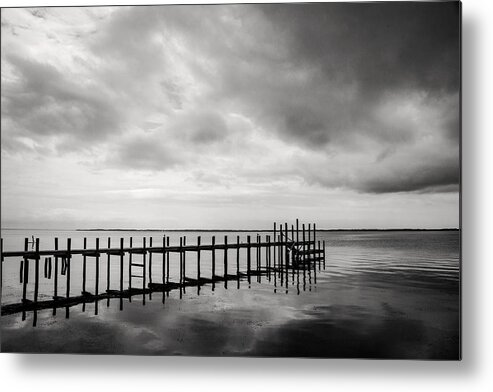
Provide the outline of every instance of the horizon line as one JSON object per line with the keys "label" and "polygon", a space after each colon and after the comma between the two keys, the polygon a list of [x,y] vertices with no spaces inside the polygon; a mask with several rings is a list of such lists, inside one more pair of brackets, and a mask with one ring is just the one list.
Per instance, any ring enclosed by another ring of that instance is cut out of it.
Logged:
{"label": "horizon line", "polygon": [[[29,230],[52,231],[136,231],[140,232],[144,231],[153,232],[272,232],[274,229],[219,229],[193,228],[171,229],[164,229],[148,228],[144,229],[130,228],[87,228],[65,229],[57,229],[53,228],[49,229],[43,228],[2,228],[2,230]],[[447,227],[445,228],[317,228],[316,231],[323,232],[365,231],[457,231],[462,229],[460,228]]]}

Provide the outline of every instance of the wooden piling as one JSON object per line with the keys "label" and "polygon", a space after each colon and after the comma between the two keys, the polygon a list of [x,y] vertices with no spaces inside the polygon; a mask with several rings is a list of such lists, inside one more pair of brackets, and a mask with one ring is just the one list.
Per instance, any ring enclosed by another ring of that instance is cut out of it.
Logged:
{"label": "wooden piling", "polygon": [[[35,258],[35,272],[34,293],[34,302],[35,306],[36,306],[38,302],[39,286],[39,263],[40,259],[39,250],[39,238],[36,238],[35,253],[36,253]],[[36,326],[37,322],[37,310],[35,310],[33,316],[33,326]]]}
{"label": "wooden piling", "polygon": [[259,283],[261,283],[261,246],[260,248],[261,239],[260,235],[257,235],[257,278]]}
{"label": "wooden piling", "polygon": [[[82,294],[84,295],[86,291],[86,279],[87,275],[86,271],[87,267],[86,255],[84,254],[83,254],[83,274],[82,281],[83,279],[82,286]],[[84,237],[83,242],[83,249],[86,250],[87,248],[87,239],[88,238]]]}
{"label": "wooden piling", "polygon": [[258,240],[258,247],[259,265],[259,269],[261,272],[262,268],[262,237],[259,233]]}
{"label": "wooden piling", "polygon": [[[67,238],[67,249],[66,266],[67,264],[66,271],[66,299],[70,298],[70,293],[71,265],[71,238]],[[69,306],[66,306],[66,318],[69,318]]]}
{"label": "wooden piling", "polygon": [[[274,229],[272,238],[273,238],[275,244],[276,240],[276,222],[274,222]],[[276,265],[276,247],[274,244],[273,254],[274,252],[274,268]]]}
{"label": "wooden piling", "polygon": [[124,238],[120,238],[120,296],[119,300],[120,310],[121,312],[123,309],[123,295],[122,297],[123,292],[124,264],[124,256],[125,254],[123,250],[124,248]]}
{"label": "wooden piling", "polygon": [[180,286],[182,285],[183,281],[183,256],[182,252],[183,242],[183,237],[180,237],[179,251],[180,259],[180,269],[179,282]]}
{"label": "wooden piling", "polygon": [[290,256],[290,260],[292,272],[292,276],[293,284],[294,286],[295,268],[295,254],[296,248],[295,238],[294,225],[291,225],[291,237],[292,243],[290,249],[291,249]]}
{"label": "wooden piling", "polygon": [[[186,236],[183,236],[183,280],[187,279],[186,278]],[[183,290],[185,293],[185,286],[183,286]]]}
{"label": "wooden piling", "polygon": [[285,260],[286,268],[286,280],[287,282],[289,272],[288,267],[289,269],[289,239],[288,234],[289,232],[287,223],[285,223],[285,254],[286,262]]}
{"label": "wooden piling", "polygon": [[[215,236],[212,236],[212,248],[211,246],[212,252],[212,256],[211,254],[212,260],[212,279],[214,283],[215,277],[216,273],[215,272]],[[213,282],[213,286],[214,284]]]}
{"label": "wooden piling", "polygon": [[224,237],[224,242],[225,246],[224,251],[224,271],[223,269],[224,275],[224,287],[227,288],[227,284],[228,278],[227,280],[228,272],[228,239],[226,235]]}
{"label": "wooden piling", "polygon": [[96,238],[96,253],[95,272],[96,277],[95,280],[95,295],[97,296],[99,293],[99,272],[100,274],[99,267],[99,263],[100,259],[99,252],[99,238]]}
{"label": "wooden piling", "polygon": [[167,236],[163,235],[162,242],[162,246],[163,250],[162,255],[162,279],[163,291],[165,286],[166,280],[166,237]]}
{"label": "wooden piling", "polygon": [[301,258],[303,262],[304,267],[302,268],[305,268],[305,265],[304,265],[306,258],[306,251],[305,234],[305,224],[302,224],[302,243],[303,241],[302,250],[302,258]]}
{"label": "wooden piling", "polygon": [[[111,264],[110,258],[111,256],[109,252],[107,254],[107,272],[106,276],[107,280],[106,290],[108,291],[110,290],[110,286]],[[108,237],[107,246],[108,250],[109,249],[111,248],[111,239],[112,238]],[[107,304],[109,305],[109,298]]]}
{"label": "wooden piling", "polygon": [[238,234],[237,239],[236,257],[236,264],[237,276],[239,280],[240,274],[240,237]]}
{"label": "wooden piling", "polygon": [[198,236],[197,241],[197,277],[198,291],[200,290],[200,286],[201,270],[200,264],[201,258],[201,253],[200,249],[201,243],[201,236]]}
{"label": "wooden piling", "polygon": [[95,301],[95,315],[99,314],[98,313],[98,301],[97,297],[99,294],[99,284],[100,264],[99,243],[99,238],[96,238],[96,256],[95,269],[96,269],[95,273],[96,277],[95,286],[95,294],[96,298]]}
{"label": "wooden piling", "polygon": [[[134,238],[130,237],[130,241],[129,248],[130,248],[128,266],[128,272],[129,286],[129,290],[131,290],[132,286],[132,264],[133,254],[132,250],[133,244],[133,239]],[[131,294],[129,297],[129,302],[131,302]]]}
{"label": "wooden piling", "polygon": [[[28,276],[29,278],[29,260],[25,255],[24,260],[24,271],[23,284],[22,299],[23,303],[26,303]],[[27,252],[28,250],[28,245],[29,241],[28,238],[25,238],[24,245],[24,251]]]}
{"label": "wooden piling", "polygon": [[[308,248],[308,252],[310,252],[311,248],[311,225],[309,222],[308,227],[308,242],[307,246]],[[310,258],[310,254],[308,254],[308,258]]]}
{"label": "wooden piling", "polygon": [[284,259],[283,248],[283,235],[282,224],[279,224],[279,241],[278,239],[279,244],[278,251],[279,267],[279,271],[280,277],[283,273],[284,263],[283,257]]}
{"label": "wooden piling", "polygon": [[143,245],[142,264],[143,264],[142,269],[142,286],[143,294],[142,292],[143,298],[142,296],[143,304],[144,306],[145,304],[145,299],[146,279],[146,239],[147,238],[143,237]]}
{"label": "wooden piling", "polygon": [[250,283],[251,265],[251,238],[249,234],[247,237],[247,270],[248,282]]}
{"label": "wooden piling", "polygon": [[[54,258],[55,263],[54,274],[54,293],[53,298],[55,301],[58,300],[58,258],[56,255]],[[58,249],[58,239],[57,236],[54,240],[54,248],[56,252]],[[56,315],[56,306],[54,306],[53,309],[53,315]]]}
{"label": "wooden piling", "polygon": [[[149,257],[148,274],[148,278],[149,284],[152,284],[152,258],[153,252],[149,252]],[[152,248],[153,240],[152,235],[149,239],[149,247]],[[152,297],[152,293],[151,292],[149,296],[150,298]]]}
{"label": "wooden piling", "polygon": [[236,258],[236,265],[237,285],[237,289],[241,288],[240,287],[240,267],[239,263],[240,257],[240,237],[238,234],[237,239]]}
{"label": "wooden piling", "polygon": [[123,281],[124,259],[124,254],[123,250],[124,246],[124,238],[120,238],[120,252],[121,250],[120,257],[120,293],[124,292],[123,291]]}
{"label": "wooden piling", "polygon": [[[170,273],[169,268],[170,254],[168,250],[166,253],[165,251],[166,257],[166,283],[169,284],[169,279]],[[166,245],[168,249],[170,244],[170,239],[168,235],[166,239]],[[167,291],[167,295],[169,296],[169,291]]]}
{"label": "wooden piling", "polygon": [[183,242],[183,237],[180,237],[179,253],[180,263],[180,274],[179,279],[180,295],[180,299],[182,298],[183,292],[183,254],[182,250]]}

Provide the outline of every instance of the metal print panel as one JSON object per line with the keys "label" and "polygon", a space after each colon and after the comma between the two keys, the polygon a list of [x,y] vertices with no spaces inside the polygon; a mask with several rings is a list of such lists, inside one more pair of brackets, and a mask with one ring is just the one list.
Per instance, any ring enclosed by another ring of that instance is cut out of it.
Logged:
{"label": "metal print panel", "polygon": [[424,2],[186,5],[87,7],[3,8],[1,12],[1,253],[1,352],[219,356],[252,356],[460,360],[460,2]]}

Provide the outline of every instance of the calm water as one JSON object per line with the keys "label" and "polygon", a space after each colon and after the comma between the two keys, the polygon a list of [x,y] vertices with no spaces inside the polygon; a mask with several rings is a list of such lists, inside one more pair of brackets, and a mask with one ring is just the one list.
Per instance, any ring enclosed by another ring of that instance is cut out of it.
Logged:
{"label": "calm water", "polygon": [[[121,311],[119,299],[83,305],[70,308],[69,320],[65,318],[65,309],[59,309],[54,317],[51,309],[37,312],[37,326],[33,327],[33,315],[28,313],[25,320],[18,314],[1,317],[1,351],[85,353],[111,353],[157,355],[215,355],[282,356],[458,359],[460,350],[459,231],[398,232],[318,232],[318,239],[326,241],[326,269],[317,272],[316,284],[312,276],[290,280],[287,288],[262,277],[262,281],[241,282],[239,290],[234,282],[229,282],[227,289],[221,284],[203,286],[198,294],[197,288],[187,288],[181,299],[178,291],[172,291],[164,301],[161,293],[154,293],[151,298],[134,297],[130,303],[126,298]],[[162,242],[162,232],[70,232],[3,230],[4,250],[21,250],[26,235],[39,237],[42,249],[53,248],[53,237],[58,237],[63,250],[67,236],[73,239],[72,248],[81,248],[84,235],[92,248],[96,235],[101,238],[101,247],[106,247],[109,235],[114,246],[123,238],[133,236],[135,246],[142,242],[142,237],[153,237],[153,243],[158,247]],[[2,304],[18,302],[23,288],[19,283],[19,259],[6,259],[3,271]],[[217,243],[222,243],[225,234],[230,242],[235,241],[238,234],[244,242],[248,234],[255,240],[255,233],[186,233],[168,233],[175,245],[180,235],[187,235],[187,244],[196,244],[196,235],[201,235],[203,244],[209,244],[213,234]],[[81,260],[75,257],[72,262],[72,276],[71,295],[78,295],[81,290]],[[41,265],[40,300],[52,298],[53,280],[44,279]],[[110,260],[111,289],[118,289],[119,257]],[[152,280],[159,282],[161,278],[161,258],[154,255]],[[94,259],[88,259],[88,290],[94,292]],[[210,254],[202,252],[202,276],[210,277]],[[106,256],[101,258],[100,289],[106,290]],[[187,257],[187,276],[195,277],[195,256],[190,253]],[[222,275],[222,252],[217,250],[217,274]],[[171,258],[171,275],[177,276],[177,258]],[[229,268],[234,271],[234,251],[230,251]],[[240,261],[241,269],[246,269],[246,257],[243,250]],[[65,293],[64,277],[60,277],[60,292]]]}

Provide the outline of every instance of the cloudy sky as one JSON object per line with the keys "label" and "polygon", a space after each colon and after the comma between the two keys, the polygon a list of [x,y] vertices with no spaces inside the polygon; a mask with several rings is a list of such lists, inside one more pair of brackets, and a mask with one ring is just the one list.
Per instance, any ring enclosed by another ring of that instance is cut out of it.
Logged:
{"label": "cloudy sky", "polygon": [[459,221],[459,4],[458,3],[253,5],[2,9],[1,22],[1,227],[60,228],[101,227],[170,228],[268,228],[274,220],[300,219],[317,223],[319,227],[334,228],[458,227]]}

